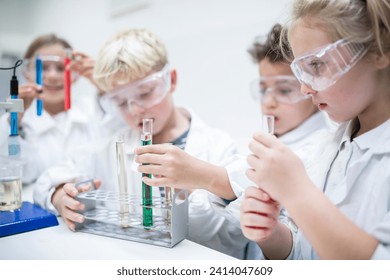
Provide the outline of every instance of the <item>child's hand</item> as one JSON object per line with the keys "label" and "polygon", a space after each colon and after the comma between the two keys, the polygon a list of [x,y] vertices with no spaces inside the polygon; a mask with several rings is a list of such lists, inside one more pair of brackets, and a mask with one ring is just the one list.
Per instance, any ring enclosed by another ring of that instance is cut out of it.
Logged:
{"label": "child's hand", "polygon": [[[77,189],[74,183],[68,183],[57,188],[52,197],[52,203],[62,217],[69,229],[73,231],[75,230],[75,222],[80,223],[84,222],[84,217],[80,214],[74,211],[83,211],[85,205],[74,199],[79,193],[89,191],[91,187],[91,184],[80,185]],[[93,180],[96,188],[100,187],[101,182],[97,180]]]}
{"label": "child's hand", "polygon": [[19,86],[19,93],[18,98],[19,98],[23,99],[24,103],[24,109],[25,111],[29,108],[31,104],[34,99],[39,97],[39,93],[43,92],[42,91],[42,87],[37,84],[33,83],[30,83],[26,84]]}
{"label": "child's hand", "polygon": [[101,91],[95,82],[93,78],[93,73],[95,64],[95,60],[91,58],[91,57],[84,53],[76,51],[74,51],[73,54],[74,59],[71,62],[68,67],[72,71],[87,79],[93,84]]}
{"label": "child's hand", "polygon": [[243,234],[249,239],[258,243],[269,238],[277,224],[280,210],[279,204],[271,199],[267,193],[256,187],[248,187],[245,192],[245,197],[241,205],[240,214],[240,221]]}
{"label": "child's hand", "polygon": [[254,134],[254,138],[249,145],[249,149],[254,153],[247,157],[247,161],[251,168],[246,173],[247,177],[266,192],[273,199],[284,205],[286,199],[290,199],[295,195],[301,194],[305,190],[302,190],[302,186],[308,186],[304,183],[309,180],[303,164],[296,154],[293,153],[290,149],[274,136],[260,132]]}
{"label": "child's hand", "polygon": [[143,180],[146,184],[153,186],[166,186],[180,188],[192,189],[199,188],[201,177],[198,172],[200,165],[204,164],[204,162],[197,159],[186,153],[186,152],[175,146],[167,144],[160,144],[156,145],[151,145],[136,148],[135,153],[136,155],[135,162],[139,163],[138,170],[140,173],[153,174],[153,178],[144,177]]}

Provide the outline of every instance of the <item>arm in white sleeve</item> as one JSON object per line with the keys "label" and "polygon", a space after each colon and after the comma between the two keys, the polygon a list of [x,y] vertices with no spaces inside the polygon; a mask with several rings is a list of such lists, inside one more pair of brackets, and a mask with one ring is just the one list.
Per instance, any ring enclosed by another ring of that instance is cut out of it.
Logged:
{"label": "arm in white sleeve", "polygon": [[243,259],[244,253],[248,240],[243,235],[240,226],[227,215],[225,208],[226,205],[222,199],[204,190],[195,190],[189,197],[189,239],[193,241],[237,258]]}
{"label": "arm in white sleeve", "polygon": [[82,180],[89,179],[84,172],[77,168],[76,164],[71,160],[67,160],[59,164],[48,169],[39,177],[34,185],[34,190],[33,194],[34,202],[38,204],[42,207],[51,211],[56,214],[58,213],[51,201],[53,194],[58,186],[65,183],[81,181]]}
{"label": "arm in white sleeve", "polygon": [[245,189],[251,186],[254,186],[254,183],[248,179],[246,175],[246,171],[250,168],[246,160],[246,156],[240,155],[234,155],[224,162],[223,161],[223,166],[226,168],[231,187],[232,187],[233,191],[238,198],[244,194]]}
{"label": "arm in white sleeve", "polygon": [[372,259],[385,260],[389,260],[390,258],[390,213],[389,211],[379,225],[376,226],[371,234],[379,241],[379,243],[371,258]]}

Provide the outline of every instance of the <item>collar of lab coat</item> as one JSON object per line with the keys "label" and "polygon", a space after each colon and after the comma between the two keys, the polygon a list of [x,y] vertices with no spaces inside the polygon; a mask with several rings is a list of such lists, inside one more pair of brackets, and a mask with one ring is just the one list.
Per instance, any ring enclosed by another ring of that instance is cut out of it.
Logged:
{"label": "collar of lab coat", "polygon": [[[322,138],[322,142],[318,143],[317,147],[312,151],[310,159],[308,159],[305,165],[308,174],[313,182],[323,191],[325,184],[329,167],[334,159],[337,153],[340,143],[345,131],[346,127],[349,123],[342,123],[335,132],[331,131],[327,131]],[[326,170],[326,172],[323,171]]]}
{"label": "collar of lab coat", "polygon": [[290,146],[297,142],[298,142],[307,137],[314,132],[320,129],[326,128],[327,126],[326,116],[321,112],[319,111],[311,116],[296,128],[289,132],[281,136],[279,139],[288,146]]}
{"label": "collar of lab coat", "polygon": [[190,121],[190,128],[185,149],[186,152],[195,157],[202,159],[206,157],[207,151],[203,148],[209,144],[208,140],[207,142],[207,137],[199,137],[200,132],[202,135],[208,128],[204,122],[194,113],[194,111],[188,108],[179,108],[179,110],[183,112],[188,118]]}
{"label": "collar of lab coat", "polygon": [[[323,189],[327,174],[324,170],[329,170],[329,167],[334,159],[343,142],[349,140],[354,122],[354,120],[340,124],[333,137],[331,132],[323,138],[323,142],[319,143],[317,152],[312,152],[313,156],[306,166],[308,173],[313,181],[314,182]],[[354,139],[360,138],[357,143],[361,149],[370,149],[370,154],[382,154],[390,152],[390,119],[376,128]],[[368,161],[366,160],[364,164],[358,166],[361,170]]]}
{"label": "collar of lab coat", "polygon": [[[365,150],[364,155],[356,159],[352,165],[348,167],[345,178],[346,182],[344,187],[338,187],[337,191],[332,194],[332,202],[336,205],[340,204],[348,198],[348,193],[350,193],[356,181],[360,177],[355,174],[362,174],[368,165],[372,162],[372,158],[377,154],[381,155],[390,152],[389,144],[390,136],[390,120],[387,121],[375,128],[353,139],[353,141],[361,151]],[[338,148],[335,150],[341,152],[341,149],[346,142],[351,142],[351,136],[358,124],[358,120],[354,119],[345,124],[344,132],[341,135],[341,141],[339,141]],[[334,155],[333,160],[336,159]],[[329,173],[329,166],[328,171]]]}
{"label": "collar of lab coat", "polygon": [[358,146],[361,150],[370,149],[373,154],[390,153],[390,119],[389,119],[377,127],[355,138],[354,141]]}
{"label": "collar of lab coat", "polygon": [[[43,109],[41,116],[37,116],[36,111],[36,100],[34,100],[31,105],[24,114],[22,121],[22,126],[25,126],[32,130],[35,134],[39,135],[44,133],[54,128],[56,128],[57,124],[56,120]],[[73,106],[69,111],[58,113],[61,114],[66,114],[67,121],[66,122],[65,133],[69,130],[72,125],[80,123],[81,124],[88,124],[89,120],[86,114],[85,114],[77,107]]]}
{"label": "collar of lab coat", "polygon": [[[377,154],[386,153],[390,152],[390,144],[389,146],[390,138],[390,119],[389,119],[383,123],[375,128],[353,139],[354,142],[356,143],[360,150],[366,150],[370,149],[372,154]],[[358,120],[354,119],[348,123],[340,142],[339,146],[338,151],[340,151],[345,142],[350,141],[354,129],[358,124]]]}

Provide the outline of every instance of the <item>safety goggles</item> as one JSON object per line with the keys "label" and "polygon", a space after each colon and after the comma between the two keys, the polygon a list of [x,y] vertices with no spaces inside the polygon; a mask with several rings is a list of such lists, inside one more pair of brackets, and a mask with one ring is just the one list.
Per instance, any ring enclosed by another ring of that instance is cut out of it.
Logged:
{"label": "safety goggles", "polygon": [[251,91],[252,95],[255,100],[263,102],[263,99],[270,93],[278,102],[287,104],[291,104],[299,102],[310,97],[309,95],[305,95],[300,92],[300,85],[294,76],[276,76],[262,77],[251,82]]}
{"label": "safety goggles", "polygon": [[119,87],[107,93],[102,97],[108,99],[121,109],[127,109],[131,111],[133,104],[137,104],[136,105],[146,109],[152,107],[157,104],[161,102],[166,96],[169,91],[171,84],[171,80],[169,63],[160,71],[152,74],[142,79]]}
{"label": "safety goggles", "polygon": [[363,44],[359,43],[349,42],[343,39],[303,55],[294,59],[291,64],[291,68],[294,74],[300,83],[307,85],[314,90],[319,91],[324,90],[336,83],[337,80],[345,74],[363,57],[367,50],[367,49]]}
{"label": "safety goggles", "polygon": [[[43,80],[49,76],[54,76],[62,77],[64,76],[65,68],[64,61],[65,63],[65,58],[61,56],[50,55],[48,56],[40,56],[39,57],[42,61],[42,70]],[[23,72],[26,78],[31,80],[35,79],[36,73],[36,66],[35,68],[36,60],[34,59],[24,59],[23,68]],[[72,72],[72,81],[76,80],[78,77],[77,73]]]}

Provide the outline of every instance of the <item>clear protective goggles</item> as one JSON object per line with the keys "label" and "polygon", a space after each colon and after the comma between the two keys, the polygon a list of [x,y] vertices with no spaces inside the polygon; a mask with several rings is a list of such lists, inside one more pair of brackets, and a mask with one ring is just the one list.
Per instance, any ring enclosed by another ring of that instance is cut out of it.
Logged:
{"label": "clear protective goggles", "polygon": [[[42,61],[42,73],[44,81],[47,76],[54,76],[63,77],[65,70],[65,57],[53,55],[46,55],[48,56],[39,55],[39,57]],[[31,80],[35,79],[36,75],[36,59],[34,58],[32,59],[24,59],[23,68],[23,72],[26,78]],[[78,74],[71,72],[73,82],[78,78]]]}
{"label": "clear protective goggles", "polygon": [[336,83],[337,80],[345,74],[363,57],[367,50],[367,49],[363,44],[359,43],[349,42],[343,39],[319,49],[312,51],[294,59],[291,64],[291,68],[294,74],[300,83],[307,85],[314,90],[321,91],[326,89]]}
{"label": "clear protective goggles", "polygon": [[291,104],[299,102],[310,97],[309,95],[305,95],[301,93],[300,88],[300,84],[294,76],[290,75],[280,75],[276,76],[261,77],[251,82],[251,91],[252,95],[255,100],[263,102],[263,99],[270,93],[278,102],[287,104]]}
{"label": "clear protective goggles", "polygon": [[159,103],[167,96],[171,86],[171,81],[170,68],[169,64],[166,64],[163,69],[144,78],[119,87],[106,93],[102,98],[108,99],[121,109],[128,109],[130,112],[133,105],[134,104],[146,109],[150,108]]}

